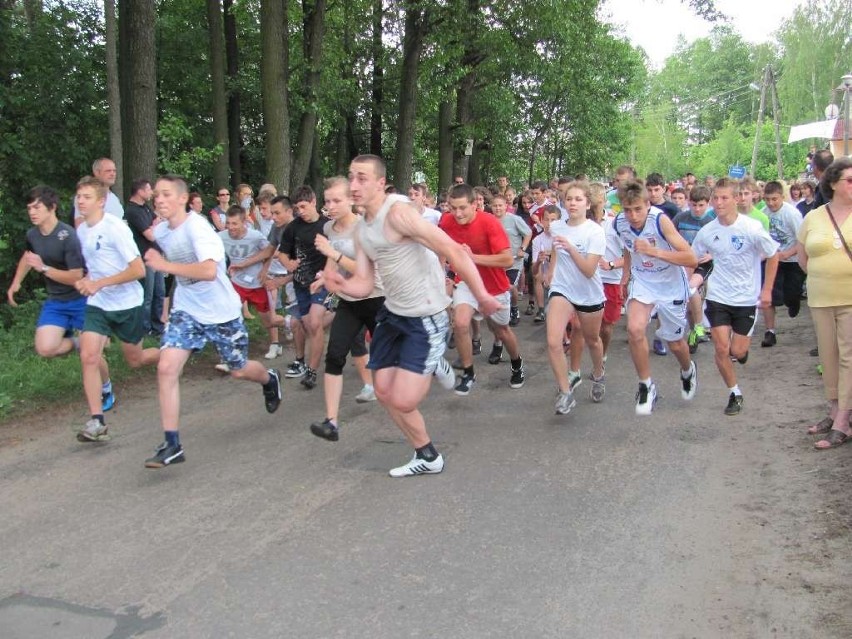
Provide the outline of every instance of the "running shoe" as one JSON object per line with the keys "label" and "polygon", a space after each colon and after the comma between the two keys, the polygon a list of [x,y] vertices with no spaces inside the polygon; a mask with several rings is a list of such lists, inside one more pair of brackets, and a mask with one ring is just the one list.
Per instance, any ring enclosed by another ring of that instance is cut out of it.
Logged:
{"label": "running shoe", "polygon": [[668,352],[667,348],[664,342],[658,338],[653,339],[653,352],[657,355],[662,356],[666,356]]}
{"label": "running shoe", "polygon": [[472,339],[472,354],[475,356],[480,354],[482,350],[482,346],[481,339]]}
{"label": "running shoe", "polygon": [[761,342],[761,347],[773,347],[777,342],[777,338],[775,333],[771,331],[766,331],[763,339]]}
{"label": "running shoe", "polygon": [[525,381],[525,367],[523,361],[517,369],[512,367],[511,371],[510,384],[509,384],[511,388],[516,389],[520,388],[524,385]]}
{"label": "running shoe", "polygon": [[308,390],[315,388],[317,384],[317,372],[310,367],[306,367],[305,372],[301,380],[300,379],[300,384]]}
{"label": "running shoe", "polygon": [[476,379],[475,375],[468,374],[464,373],[457,383],[454,390],[457,395],[466,396],[470,393],[475,384]]}
{"label": "running shoe", "polygon": [[635,414],[645,416],[651,415],[657,398],[656,384],[652,381],[649,386],[640,382],[636,396]]}
{"label": "running shoe", "polygon": [[185,457],[183,449],[181,445],[173,446],[169,446],[166,442],[162,442],[155,450],[154,456],[145,460],[144,467],[152,469],[158,469],[173,464],[185,462]]}
{"label": "running shoe", "polygon": [[698,340],[697,330],[695,328],[690,331],[687,338],[687,342],[690,354],[694,354],[697,352],[698,346],[699,341]]}
{"label": "running shoe", "polygon": [[576,405],[576,401],[571,392],[566,392],[558,391],[555,407],[555,413],[558,415],[567,415]]}
{"label": "running shoe", "polygon": [[377,400],[374,389],[371,385],[365,385],[357,395],[356,394],[355,401],[358,403],[366,403],[371,402]]}
{"label": "running shoe", "polygon": [[683,400],[690,400],[694,398],[697,387],[697,366],[695,361],[691,361],[689,373],[685,379],[681,374],[682,392],[681,390]]}
{"label": "running shoe", "polygon": [[730,393],[728,404],[724,410],[724,415],[733,416],[737,415],[741,412],[744,399],[741,394],[732,393]]}
{"label": "running shoe", "polygon": [[597,378],[590,374],[591,387],[589,394],[591,400],[595,403],[599,403],[603,401],[606,389],[605,384],[605,374]]}
{"label": "running shoe", "polygon": [[108,433],[108,427],[97,419],[93,418],[88,420],[82,430],[77,433],[77,440],[84,443],[91,442],[100,442],[107,441],[111,438]]}
{"label": "running shoe", "polygon": [[339,428],[327,417],[322,423],[312,423],[310,426],[310,432],[316,436],[331,441],[339,441]]}
{"label": "running shoe", "polygon": [[436,474],[442,472],[444,465],[444,458],[439,454],[436,459],[430,462],[419,458],[415,455],[407,464],[390,470],[388,474],[392,477],[397,478],[426,474]]}
{"label": "running shoe", "polygon": [[545,320],[545,313],[544,309],[540,308],[536,314],[534,319],[534,323],[543,323]]}
{"label": "running shoe", "polygon": [[280,371],[273,369],[268,369],[269,381],[262,386],[263,394],[265,403],[265,407],[268,413],[274,413],[279,407],[282,397],[282,393]]}
{"label": "running shoe", "polygon": [[441,357],[433,374],[442,387],[447,390],[451,390],[454,388],[456,381],[456,376],[453,369],[445,358]]}
{"label": "running shoe", "polygon": [[518,307],[510,307],[510,315],[509,326],[513,327],[519,325],[520,321],[520,312]]}
{"label": "running shoe", "polygon": [[498,365],[502,361],[503,351],[503,344],[493,344],[491,352],[488,357],[488,363],[492,365]]}
{"label": "running shoe", "polygon": [[105,413],[109,411],[114,407],[116,399],[113,390],[108,393],[102,393],[102,411]]}
{"label": "running shoe", "polygon": [[294,360],[288,367],[285,372],[285,378],[299,378],[303,377],[307,369],[304,361],[298,360]]}
{"label": "running shoe", "polygon": [[271,344],[268,351],[264,356],[265,359],[274,359],[283,355],[283,347],[279,344]]}
{"label": "running shoe", "polygon": [[569,381],[569,392],[573,394],[573,393],[578,386],[582,384],[582,377],[580,372],[569,371],[568,375]]}
{"label": "running shoe", "polygon": [[220,362],[214,366],[215,370],[226,374],[230,372],[230,369],[228,365],[222,362]]}
{"label": "running shoe", "polygon": [[710,341],[711,338],[706,328],[701,324],[697,324],[694,328],[697,338],[698,343],[704,343]]}
{"label": "running shoe", "polygon": [[525,312],[525,316],[530,316],[534,315],[535,311],[535,307],[534,302],[530,301]]}

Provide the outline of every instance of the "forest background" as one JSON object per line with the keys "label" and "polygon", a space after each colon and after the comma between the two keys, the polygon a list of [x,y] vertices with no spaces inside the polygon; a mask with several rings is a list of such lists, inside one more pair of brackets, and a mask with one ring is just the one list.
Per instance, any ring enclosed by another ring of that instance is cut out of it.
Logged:
{"label": "forest background", "polygon": [[[530,180],[579,173],[605,179],[618,164],[633,163],[641,175],[656,170],[673,179],[685,173],[724,175],[733,164],[749,165],[756,128],[760,83],[769,64],[777,77],[782,141],[792,125],[822,119],[825,106],[839,99],[832,91],[852,60],[852,1],[810,0],[779,25],[772,44],[748,44],[709,0],[683,0],[711,22],[706,37],[679,45],[659,70],[651,70],[647,57],[602,17],[599,0],[75,0],[0,0],[0,244],[0,276],[4,289],[11,278],[29,222],[25,212],[25,193],[35,184],[49,184],[63,193],[63,212],[67,216],[74,185],[100,155],[115,158],[121,172],[115,191],[125,200],[130,180],[170,172],[181,174],[212,204],[212,193],[221,185],[274,183],[283,192],[305,182],[318,189],[324,177],[345,172],[352,156],[373,152],[387,159],[390,179],[403,193],[415,178],[423,178],[435,192],[460,174],[471,184],[490,184],[501,174],[518,186]],[[771,104],[760,135],[756,178],[777,178]],[[785,176],[794,177],[803,170],[808,146],[812,141],[782,145]]]}

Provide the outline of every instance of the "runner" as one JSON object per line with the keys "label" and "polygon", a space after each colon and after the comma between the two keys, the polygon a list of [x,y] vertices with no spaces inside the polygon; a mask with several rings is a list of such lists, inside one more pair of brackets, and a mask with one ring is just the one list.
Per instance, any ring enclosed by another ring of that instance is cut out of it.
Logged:
{"label": "runner", "polygon": [[[510,291],[511,297],[510,316],[509,325],[513,327],[518,325],[520,321],[520,311],[518,305],[518,287],[524,272],[524,262],[527,255],[527,250],[532,239],[532,231],[526,222],[516,215],[507,212],[507,201],[504,195],[497,195],[492,198],[492,213],[501,223],[509,239],[513,262],[506,272],[511,287]],[[501,361],[502,353],[502,343],[499,344],[499,354],[497,353],[498,345],[496,342],[489,357],[489,363],[496,364]]]}
{"label": "runner", "polygon": [[[216,233],[202,217],[187,213],[188,188],[183,179],[175,176],[163,176],[156,183],[154,203],[157,212],[164,221],[155,228],[155,239],[163,254],[153,248],[146,251],[145,262],[158,271],[174,275],[176,283],[167,326],[162,338],[162,348],[158,370],[159,398],[164,442],[157,447],[153,456],[145,461],[145,468],[157,469],[186,460],[179,436],[180,394],[180,376],[190,355],[212,342],[233,378],[261,383],[267,413],[276,412],[281,400],[280,373],[253,360],[248,360],[248,334],[241,316],[241,302],[226,274],[224,247]],[[229,224],[236,217],[229,215]]]}
{"label": "runner", "polygon": [[444,290],[444,273],[437,253],[449,261],[453,269],[468,284],[483,314],[491,315],[500,310],[500,303],[488,294],[472,261],[466,252],[437,228],[421,217],[405,198],[385,194],[385,166],[382,159],[373,155],[361,155],[351,162],[349,178],[354,203],[366,211],[356,238],[356,267],[353,276],[347,280],[341,273],[323,272],[315,286],[327,286],[333,293],[342,292],[356,298],[362,298],[374,291],[376,270],[380,274],[386,297],[385,304],[379,315],[371,344],[370,367],[373,371],[376,395],[415,450],[412,461],[390,471],[392,477],[439,473],[443,470],[444,460],[431,441],[419,405],[428,391],[433,373],[446,388],[453,388],[454,380],[452,369],[443,357],[448,320],[446,309],[450,301]]}

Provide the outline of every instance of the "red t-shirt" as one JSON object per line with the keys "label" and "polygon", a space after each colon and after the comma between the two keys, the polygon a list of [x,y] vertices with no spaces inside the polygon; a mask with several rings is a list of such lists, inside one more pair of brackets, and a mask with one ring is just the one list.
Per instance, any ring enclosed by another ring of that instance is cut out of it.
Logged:
{"label": "red t-shirt", "polygon": [[[499,220],[488,212],[478,211],[470,224],[464,225],[459,224],[451,214],[443,215],[439,226],[451,238],[460,244],[467,244],[474,255],[495,255],[510,248],[509,239]],[[511,288],[503,267],[493,267],[476,265],[488,293],[492,295],[503,294]]]}

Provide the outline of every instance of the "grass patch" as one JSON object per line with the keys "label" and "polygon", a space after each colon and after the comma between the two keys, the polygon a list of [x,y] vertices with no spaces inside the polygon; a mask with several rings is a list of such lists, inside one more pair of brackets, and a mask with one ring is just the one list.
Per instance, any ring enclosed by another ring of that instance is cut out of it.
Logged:
{"label": "grass patch", "polygon": [[[34,351],[34,335],[36,322],[41,306],[42,300],[30,300],[13,309],[7,306],[4,310],[6,328],[0,328],[0,422],[60,404],[76,403],[84,407],[80,362],[76,352],[60,358],[42,358]],[[138,380],[156,384],[156,373],[152,366],[132,370],[124,360],[119,342],[114,338],[105,353],[113,383],[118,384]],[[204,351],[193,356],[185,367],[184,375],[192,375],[192,369],[204,370],[219,361],[215,349],[208,346]],[[266,333],[257,320],[247,322],[253,352],[266,344]],[[145,337],[144,347],[159,346],[159,339]],[[257,360],[263,356],[253,355]]]}

